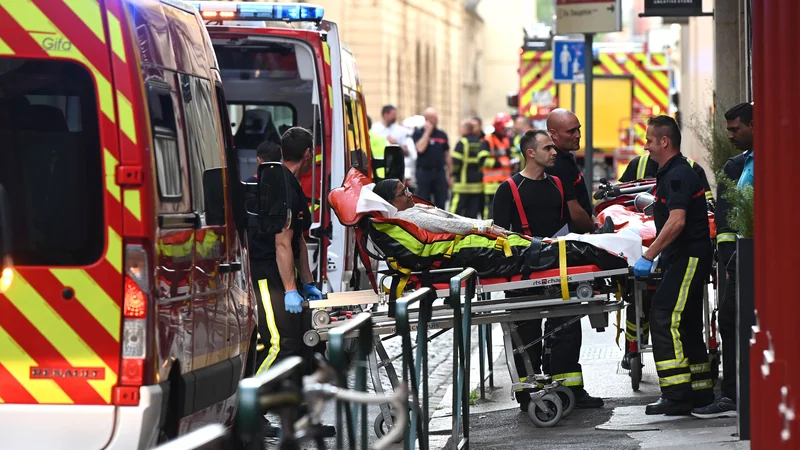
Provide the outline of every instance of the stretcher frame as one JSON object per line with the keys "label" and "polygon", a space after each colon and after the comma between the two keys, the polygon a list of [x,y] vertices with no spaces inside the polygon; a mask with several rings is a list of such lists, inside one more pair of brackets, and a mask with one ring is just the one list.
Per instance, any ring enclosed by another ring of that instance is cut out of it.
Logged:
{"label": "stretcher frame", "polygon": [[[384,368],[393,388],[401,383],[392,363],[396,358],[390,358],[381,341],[399,335],[403,340],[403,379],[412,391],[411,423],[404,438],[407,445],[418,437],[420,449],[427,449],[428,398],[427,371],[427,343],[449,329],[454,329],[453,426],[453,448],[468,448],[469,381],[471,325],[479,325],[480,375],[481,398],[485,398],[486,362],[492,363],[490,324],[500,323],[503,327],[507,363],[512,379],[512,390],[521,389],[534,393],[542,388],[541,380],[536,379],[525,349],[556,333],[561,327],[544,334],[533,343],[523,344],[511,323],[529,320],[571,316],[576,317],[564,326],[588,315],[594,329],[602,330],[608,326],[608,313],[622,309],[625,302],[620,298],[611,299],[611,293],[616,292],[621,279],[627,282],[630,276],[630,268],[602,270],[594,266],[578,266],[565,269],[564,280],[558,268],[542,271],[539,276],[511,281],[503,278],[480,279],[473,269],[439,269],[428,272],[437,274],[461,272],[450,280],[449,289],[444,289],[441,283],[419,289],[397,301],[394,318],[386,311],[372,311],[373,324],[372,337],[374,348],[367,359],[375,392],[384,394],[379,368]],[[372,290],[328,294],[327,299],[309,301],[306,306],[315,310],[312,316],[312,328],[303,339],[309,347],[328,339],[329,334],[341,326],[339,321],[333,322],[324,308],[353,308],[363,310],[388,303],[386,293],[376,294]],[[573,288],[568,298],[542,294],[502,299],[491,299],[492,292],[561,286],[563,281]],[[410,331],[419,329],[438,330],[431,338],[418,333],[416,365],[411,354]],[[381,414],[375,419],[375,430],[378,437],[380,426],[393,426],[393,412],[381,404]],[[521,353],[525,361],[530,382],[521,382],[513,360],[515,353]],[[383,286],[386,278],[404,276],[398,273],[385,273],[379,285]],[[595,294],[595,283],[604,284],[604,294]],[[415,387],[422,380],[421,402]],[[433,306],[434,301],[445,298],[445,305]],[[532,395],[532,403],[541,403],[541,396]],[[493,373],[488,373],[489,386],[493,388]],[[419,303],[419,308],[407,309],[410,303]],[[353,331],[344,337],[359,337]],[[466,289],[466,295],[462,295],[462,284]],[[551,387],[561,385],[557,380]]]}

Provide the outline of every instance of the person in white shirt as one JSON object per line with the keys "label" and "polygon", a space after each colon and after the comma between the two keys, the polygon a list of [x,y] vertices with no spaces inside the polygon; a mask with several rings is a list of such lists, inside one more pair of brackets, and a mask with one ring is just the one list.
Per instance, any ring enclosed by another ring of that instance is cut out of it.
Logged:
{"label": "person in white shirt", "polygon": [[503,236],[508,236],[509,232],[501,227],[494,225],[492,220],[480,220],[463,217],[432,206],[415,203],[413,197],[406,186],[399,179],[387,179],[377,183],[373,189],[373,193],[384,199],[397,209],[394,218],[402,219],[413,223],[424,230],[435,233],[449,233],[463,235],[475,232],[486,233]]}
{"label": "person in white shirt", "polygon": [[391,105],[387,105],[382,108],[381,114],[382,119],[371,126],[371,131],[384,136],[390,145],[396,145],[400,146],[404,153],[406,170],[405,177],[408,182],[412,181],[414,177],[413,169],[416,159],[416,148],[414,143],[410,136],[410,130],[397,122],[397,110],[395,106]]}

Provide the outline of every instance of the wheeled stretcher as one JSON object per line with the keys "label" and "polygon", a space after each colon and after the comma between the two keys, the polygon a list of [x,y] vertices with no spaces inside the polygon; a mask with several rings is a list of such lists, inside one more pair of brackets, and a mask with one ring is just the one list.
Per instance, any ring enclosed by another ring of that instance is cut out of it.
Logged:
{"label": "wheeled stretcher", "polygon": [[[313,326],[303,339],[310,347],[328,338],[329,332],[347,321],[356,311],[372,311],[376,352],[369,357],[374,388],[378,393],[383,391],[378,368],[384,368],[393,387],[398,384],[398,379],[387,353],[381,344],[381,336],[398,334],[394,313],[395,302],[407,291],[429,287],[440,300],[451,294],[450,278],[464,268],[477,266],[478,277],[475,284],[477,301],[468,309],[472,324],[477,325],[503,323],[506,356],[514,385],[512,391],[520,388],[532,393],[532,406],[528,413],[534,422],[542,426],[554,425],[569,407],[559,396],[551,396],[543,403],[543,397],[560,386],[559,381],[530,373],[524,384],[515,370],[513,355],[519,353],[527,357],[525,350],[532,343],[523,343],[517,336],[513,322],[554,317],[589,316],[593,328],[601,330],[608,326],[608,313],[623,308],[622,300],[614,296],[630,278],[628,262],[622,257],[586,243],[562,240],[540,241],[514,235],[505,238],[491,235],[458,236],[429,233],[408,222],[355,211],[361,189],[372,181],[355,169],[350,170],[342,187],[330,192],[329,201],[342,224],[355,228],[357,260],[363,267],[373,289],[350,292],[329,293],[326,299],[308,301],[308,307],[314,310],[312,317]],[[444,304],[433,306],[427,325],[428,330],[438,330],[430,339],[435,338],[458,322],[459,313],[453,310],[464,305]],[[385,424],[391,426],[391,411],[383,411],[374,423],[379,436]],[[523,296],[505,299],[493,293],[524,290]],[[388,269],[379,271],[373,269],[378,261],[386,262]],[[418,311],[411,310],[412,329],[416,328]],[[499,274],[493,273],[492,265],[497,266]],[[596,263],[574,265],[586,261]],[[545,339],[557,329],[540,338]]]}

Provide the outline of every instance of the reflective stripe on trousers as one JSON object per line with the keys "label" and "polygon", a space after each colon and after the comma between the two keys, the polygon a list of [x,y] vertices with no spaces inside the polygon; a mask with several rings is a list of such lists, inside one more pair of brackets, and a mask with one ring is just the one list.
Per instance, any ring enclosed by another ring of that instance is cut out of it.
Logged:
{"label": "reflective stripe on trousers", "polygon": [[275,321],[275,317],[271,302],[271,297],[269,291],[269,287],[267,279],[260,279],[258,283],[261,296],[261,306],[264,310],[268,328],[270,333],[270,347],[268,355],[257,370],[257,374],[269,368],[277,357],[280,351],[280,336],[277,325]]}

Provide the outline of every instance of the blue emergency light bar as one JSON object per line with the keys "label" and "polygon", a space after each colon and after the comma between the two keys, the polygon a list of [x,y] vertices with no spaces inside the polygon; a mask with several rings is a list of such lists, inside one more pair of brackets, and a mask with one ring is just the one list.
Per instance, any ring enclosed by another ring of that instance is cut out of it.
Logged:
{"label": "blue emergency light bar", "polygon": [[251,20],[258,21],[307,22],[318,22],[322,20],[324,15],[324,8],[318,5],[308,4],[264,3],[243,3],[219,1],[195,1],[191,3],[200,13],[203,18],[212,21],[222,21],[226,20],[245,21]]}

